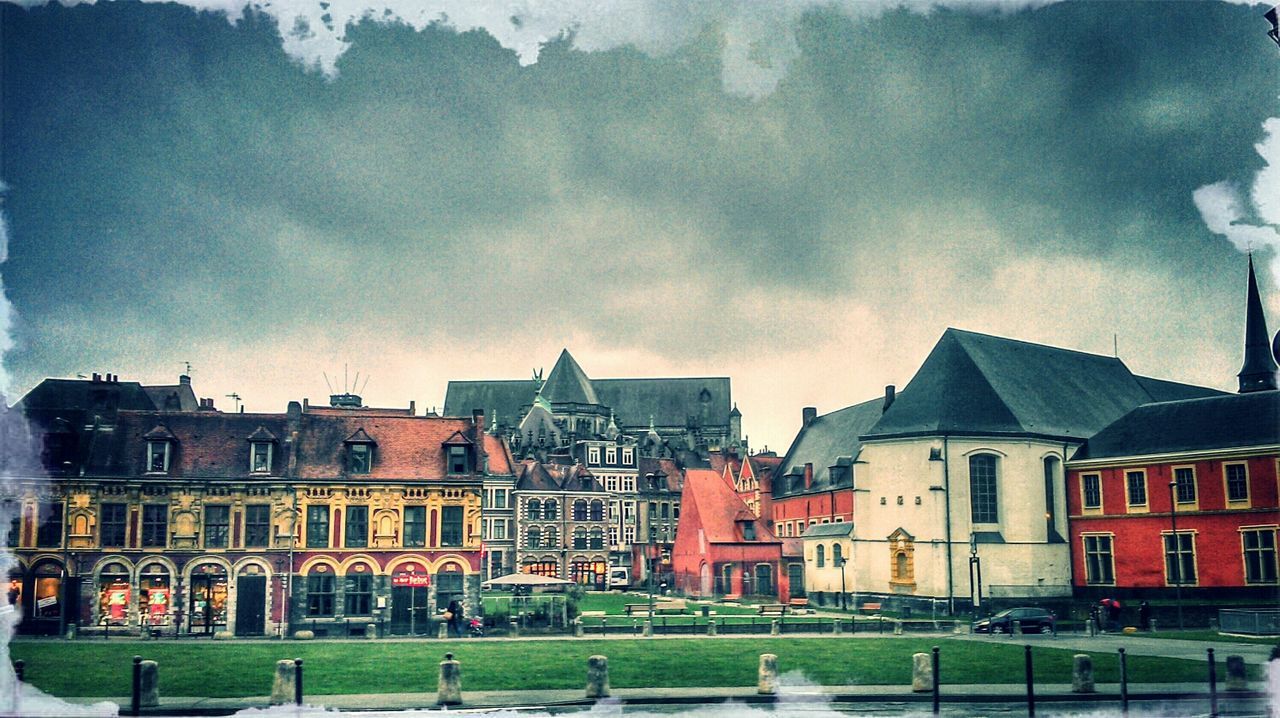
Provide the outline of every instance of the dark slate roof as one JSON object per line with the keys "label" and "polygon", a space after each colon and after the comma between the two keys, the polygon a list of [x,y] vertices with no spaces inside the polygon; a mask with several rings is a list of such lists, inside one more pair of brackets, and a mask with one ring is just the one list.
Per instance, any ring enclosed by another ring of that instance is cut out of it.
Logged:
{"label": "dark slate roof", "polygon": [[[1118,358],[1080,352],[948,328],[903,392],[864,438],[951,433],[965,435],[1031,435],[1069,439],[1085,439],[1135,407],[1155,400],[1152,389],[1163,395],[1177,393],[1172,382],[1157,380],[1140,381]],[[1177,391],[1193,392],[1197,389],[1183,388]]]}
{"label": "dark slate roof", "polygon": [[1088,439],[1073,456],[1071,460],[1098,459],[1116,457],[1145,456],[1222,449],[1280,445],[1280,391],[1273,390],[1178,401],[1147,404],[1136,408]]}
{"label": "dark slate roof", "polygon": [[95,382],[90,380],[49,378],[44,380],[15,404],[14,408],[30,414],[44,410],[83,410],[86,414],[93,413],[114,417],[116,410],[152,410],[157,409],[142,385],[137,382]]}
{"label": "dark slate roof", "polygon": [[542,390],[543,397],[553,403],[569,403],[595,405],[600,403],[589,379],[567,349],[563,349]]}
{"label": "dark slate roof", "polygon": [[[173,438],[168,476],[183,478],[241,478],[256,480],[250,473],[249,460],[250,442],[245,438],[261,427],[278,436],[288,435],[287,420],[284,414],[229,413],[215,412],[164,413],[153,411],[140,412],[120,412],[115,430],[84,440],[88,455],[86,472],[103,476],[143,476],[147,470],[146,441],[150,433],[161,423],[165,433]],[[278,450],[273,455],[273,476],[285,473],[288,459],[286,451]]]}
{"label": "dark slate roof", "polygon": [[443,411],[443,416],[470,416],[472,409],[481,408],[491,417],[495,415],[501,424],[514,426],[522,419],[538,388],[538,382],[529,379],[519,380],[473,381],[448,381]]}
{"label": "dark slate roof", "polygon": [[[802,472],[806,463],[813,463],[813,481],[808,491],[821,491],[831,488],[830,467],[839,463],[841,458],[856,459],[861,449],[860,436],[871,428],[882,415],[883,398],[861,403],[816,417],[807,427],[803,427],[796,437],[786,455],[772,475],[777,477],[796,472]],[[799,492],[787,492],[785,482],[773,481],[773,492],[775,496]]]}
{"label": "dark slate roof", "polygon": [[1135,375],[1139,383],[1156,402],[1174,401],[1215,396],[1225,396],[1230,394],[1219,390],[1191,385],[1165,380]]}
{"label": "dark slate roof", "polygon": [[186,383],[181,383],[174,385],[153,385],[143,386],[144,390],[157,409],[164,411],[181,411],[186,412],[197,411],[199,407],[197,398],[190,384]]}
{"label": "dark slate roof", "polygon": [[849,537],[853,528],[853,523],[830,523],[826,524],[818,524],[809,526],[804,530],[803,539],[818,538],[827,538],[836,537],[845,538]]}
{"label": "dark slate roof", "polygon": [[695,417],[701,426],[726,425],[732,408],[730,379],[726,377],[696,377],[692,378],[638,378],[593,380],[593,384],[602,404],[614,409],[618,426],[647,428],[652,415],[654,424],[660,427],[684,427],[689,416]]}

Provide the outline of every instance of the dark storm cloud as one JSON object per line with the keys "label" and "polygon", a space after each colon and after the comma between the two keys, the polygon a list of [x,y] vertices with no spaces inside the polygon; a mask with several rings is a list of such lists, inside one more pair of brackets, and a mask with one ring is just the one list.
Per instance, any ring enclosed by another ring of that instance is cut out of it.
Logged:
{"label": "dark storm cloud", "polygon": [[[90,7],[1,7],[4,37],[3,168],[13,244],[4,276],[22,321],[11,368],[26,387],[42,376],[104,368],[167,373],[183,359],[224,362],[249,378],[252,363],[418,356],[427,377],[400,384],[383,369],[384,384],[437,397],[449,372],[439,355],[483,353],[504,376],[553,358],[525,355],[570,340],[648,364],[603,373],[649,374],[658,369],[734,375],[738,394],[756,400],[755,421],[779,413],[772,442],[784,442],[793,403],[817,402],[825,409],[873,395],[879,382],[904,382],[942,329],[950,324],[1105,353],[1116,331],[1131,344],[1134,369],[1223,385],[1236,369],[1240,261],[1203,224],[1190,197],[1197,187],[1224,179],[1246,184],[1263,163],[1253,148],[1265,119],[1276,114],[1277,62],[1254,9],[1222,4],[1063,4],[1009,14],[892,11],[867,20],[819,9],[800,15],[792,34],[795,52],[773,93],[755,99],[725,92],[726,28],[710,22],[656,57],[628,47],[583,53],[571,37],[549,43],[530,66],[486,32],[363,22],[349,29],[332,79],[287,57],[272,19],[251,13],[236,22],[174,6],[106,3]],[[828,363],[839,378],[800,380],[812,362]],[[254,388],[276,404],[302,389]]]}

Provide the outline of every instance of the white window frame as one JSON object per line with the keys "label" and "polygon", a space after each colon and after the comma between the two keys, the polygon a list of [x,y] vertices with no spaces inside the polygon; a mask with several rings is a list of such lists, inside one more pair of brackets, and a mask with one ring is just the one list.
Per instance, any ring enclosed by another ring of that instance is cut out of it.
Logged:
{"label": "white window frame", "polygon": [[[1149,510],[1150,500],[1149,481],[1147,469],[1124,469],[1123,474],[1125,491],[1126,507],[1128,513],[1147,513]],[[1133,493],[1130,486],[1130,477],[1134,474],[1140,474],[1142,478],[1142,485],[1143,499],[1142,503],[1133,503]]]}
{"label": "white window frame", "polygon": [[612,445],[605,448],[605,462],[609,465],[617,465],[617,447]]}
{"label": "white window frame", "polygon": [[590,446],[588,449],[588,465],[598,465],[600,462],[600,448],[597,446]]}
{"label": "white window frame", "polygon": [[[255,441],[250,443],[249,469],[250,473],[262,475],[270,475],[273,462],[273,443],[265,441]],[[266,469],[257,469],[255,465],[255,458],[259,450],[265,446],[266,451]]]}
{"label": "white window frame", "polygon": [[622,450],[622,463],[625,465],[631,465],[634,461],[634,450],[630,447],[624,447]]}
{"label": "white window frame", "polygon": [[[171,442],[167,441],[148,441],[146,465],[146,473],[155,475],[162,474],[168,474],[170,469],[171,451]],[[156,449],[157,445],[163,446],[163,470],[155,470],[152,466],[152,459]]]}

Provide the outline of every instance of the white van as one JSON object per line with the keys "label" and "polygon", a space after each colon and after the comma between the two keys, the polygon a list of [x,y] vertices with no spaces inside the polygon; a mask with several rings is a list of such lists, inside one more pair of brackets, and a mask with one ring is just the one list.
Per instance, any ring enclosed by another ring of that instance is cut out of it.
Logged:
{"label": "white van", "polygon": [[630,586],[630,569],[626,567],[611,567],[609,570],[609,588],[627,590]]}

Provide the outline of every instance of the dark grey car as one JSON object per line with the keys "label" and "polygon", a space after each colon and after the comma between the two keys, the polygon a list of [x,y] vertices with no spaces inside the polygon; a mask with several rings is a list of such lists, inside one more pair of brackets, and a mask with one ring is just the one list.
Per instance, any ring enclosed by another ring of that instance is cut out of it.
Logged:
{"label": "dark grey car", "polygon": [[1006,634],[1012,631],[1013,622],[1017,620],[1023,633],[1054,633],[1055,616],[1050,612],[1040,608],[1027,607],[1007,609],[987,618],[973,622],[972,629],[974,633],[981,633]]}

